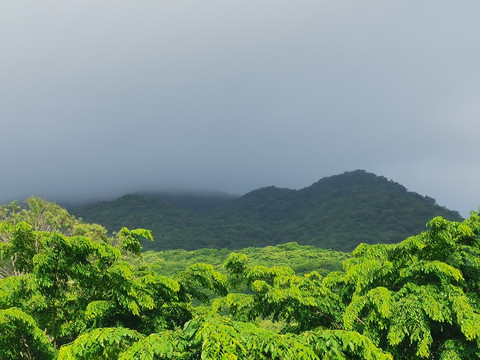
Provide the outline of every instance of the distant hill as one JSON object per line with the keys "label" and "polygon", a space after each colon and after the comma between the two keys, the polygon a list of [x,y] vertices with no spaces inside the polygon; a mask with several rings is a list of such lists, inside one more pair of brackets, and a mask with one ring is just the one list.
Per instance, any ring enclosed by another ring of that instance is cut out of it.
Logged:
{"label": "distant hill", "polygon": [[324,178],[308,187],[298,190],[283,189],[272,186],[252,191],[240,197],[229,196],[222,194],[143,194],[127,195],[113,201],[93,203],[85,206],[69,209],[71,213],[89,222],[101,223],[110,231],[118,231],[121,226],[152,229],[156,242],[143,244],[146,250],[217,248],[230,248],[261,247],[294,241],[304,245],[314,245],[321,248],[345,251],[351,251],[360,243],[394,243],[425,230],[426,221],[436,216],[442,216],[450,220],[462,220],[461,216],[456,212],[437,205],[434,199],[411,192],[401,185],[385,178],[362,170],[358,170]]}

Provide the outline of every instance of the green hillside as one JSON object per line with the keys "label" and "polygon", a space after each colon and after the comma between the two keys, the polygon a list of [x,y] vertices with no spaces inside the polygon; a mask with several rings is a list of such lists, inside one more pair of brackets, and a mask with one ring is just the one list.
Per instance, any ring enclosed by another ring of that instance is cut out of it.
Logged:
{"label": "green hillside", "polygon": [[151,228],[156,242],[144,244],[146,250],[221,248],[235,249],[249,247],[260,247],[296,241],[300,244],[351,252],[359,243],[395,243],[424,230],[427,221],[437,215],[452,220],[461,220],[459,213],[437,205],[434,199],[411,192],[401,185],[385,178],[362,170],[358,170],[324,178],[308,187],[298,190],[282,189],[272,186],[255,190],[240,197],[230,197],[220,194],[200,195],[144,194],[128,195],[113,201],[96,203],[70,210],[73,214],[82,218],[87,222],[96,222],[102,224],[110,231],[118,231],[121,225],[131,228]]}
{"label": "green hillside", "polygon": [[[342,261],[347,259],[350,255],[349,253],[327,250],[311,246],[301,246],[294,242],[260,248],[251,247],[237,250],[238,253],[244,254],[248,257],[250,266],[260,265],[272,267],[273,266],[287,266],[291,268],[298,274],[302,275],[313,271],[317,271],[323,276],[327,275],[329,272],[342,270]],[[144,253],[142,257],[136,257],[129,259],[132,264],[145,266],[159,274],[169,276],[176,274],[197,263],[207,263],[213,265],[215,270],[225,273],[223,265],[231,254],[231,250],[227,249],[210,249],[207,248],[189,251],[181,249],[158,251],[148,251]]]}

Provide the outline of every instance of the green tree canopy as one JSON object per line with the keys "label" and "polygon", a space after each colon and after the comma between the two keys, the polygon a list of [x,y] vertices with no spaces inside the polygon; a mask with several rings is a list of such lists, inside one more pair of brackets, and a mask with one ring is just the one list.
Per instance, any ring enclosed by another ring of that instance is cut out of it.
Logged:
{"label": "green tree canopy", "polygon": [[[0,231],[5,241],[0,244],[1,258],[8,261],[14,272],[0,281],[0,359],[240,359],[367,359],[371,360],[404,359],[480,359],[480,214],[475,212],[464,222],[454,222],[438,217],[431,220],[426,231],[396,244],[360,245],[343,264],[343,271],[336,271],[324,276],[315,271],[299,275],[290,267],[252,264],[245,253],[231,253],[224,264],[225,272],[218,272],[212,264],[200,263],[190,265],[173,276],[165,276],[151,270],[140,261],[136,267],[127,260],[140,253],[142,239],[152,239],[149,230],[122,228],[114,241],[106,241],[100,228],[86,226],[73,218],[69,227],[63,222],[51,222],[53,227],[47,230],[36,222],[14,206],[0,224]],[[298,244],[286,244],[291,251],[298,251]]]}

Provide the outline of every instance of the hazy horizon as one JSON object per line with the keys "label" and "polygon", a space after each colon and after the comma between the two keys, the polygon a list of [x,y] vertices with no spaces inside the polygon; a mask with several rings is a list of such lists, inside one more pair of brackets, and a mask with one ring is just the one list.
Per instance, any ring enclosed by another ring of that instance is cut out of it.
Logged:
{"label": "hazy horizon", "polygon": [[[164,195],[184,195],[207,196],[222,196],[234,198],[241,197],[249,193],[263,188],[272,186],[277,188],[279,187],[273,184],[268,184],[248,191],[243,193],[231,193],[214,189],[176,188],[141,189],[132,189],[129,191],[106,194],[103,197],[100,195],[89,197],[77,197],[73,196],[69,197],[58,198],[47,196],[37,196],[33,194],[29,196],[25,196],[19,199],[12,199],[9,201],[15,201],[22,202],[31,196],[43,198],[47,200],[69,208],[73,208],[87,204],[105,201],[113,201],[124,196],[133,195],[148,195],[153,196],[161,194]],[[340,174],[334,174],[318,179],[307,185],[297,188],[289,188],[283,187],[284,189],[295,190],[300,190],[310,186],[323,179],[331,176],[342,175]],[[360,170],[372,173],[364,169],[347,170],[343,173]],[[468,217],[468,213],[463,214],[456,209],[449,209],[450,210],[457,211],[464,217]],[[407,191],[417,193],[417,191],[407,188]],[[442,204],[438,203],[438,199],[435,199],[437,205],[446,207]],[[428,197],[432,197],[427,194],[420,194],[419,195]],[[393,179],[387,179],[387,180],[399,183]],[[380,177],[383,176],[380,174],[374,174]]]}

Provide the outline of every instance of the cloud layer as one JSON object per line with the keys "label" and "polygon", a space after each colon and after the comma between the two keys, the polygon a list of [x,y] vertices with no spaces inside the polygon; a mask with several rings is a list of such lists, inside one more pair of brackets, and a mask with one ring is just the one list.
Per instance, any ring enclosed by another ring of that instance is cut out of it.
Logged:
{"label": "cloud layer", "polygon": [[476,152],[480,127],[480,53],[478,45],[480,3],[470,0],[459,5],[449,1],[399,2],[365,1],[237,1],[143,1],[131,2],[104,1],[50,2],[19,1],[0,3],[0,79],[1,151],[4,169],[0,178],[0,201],[35,195],[56,199],[106,197],[147,189],[213,189],[239,194],[267,185],[295,188],[307,186],[322,177],[360,168],[391,178],[411,190],[434,197],[441,204],[464,214],[480,205],[479,170]]}

